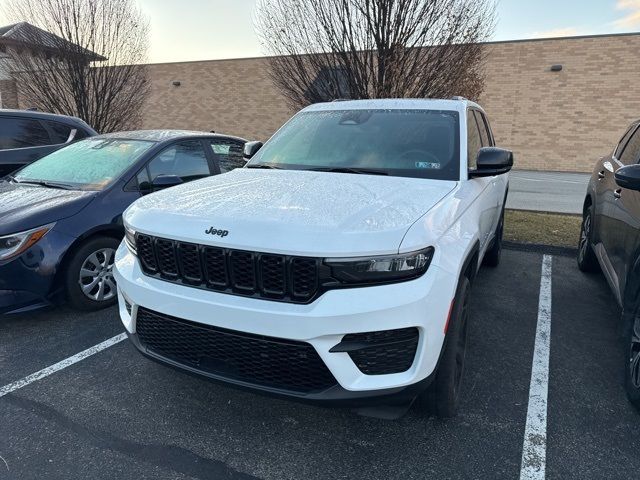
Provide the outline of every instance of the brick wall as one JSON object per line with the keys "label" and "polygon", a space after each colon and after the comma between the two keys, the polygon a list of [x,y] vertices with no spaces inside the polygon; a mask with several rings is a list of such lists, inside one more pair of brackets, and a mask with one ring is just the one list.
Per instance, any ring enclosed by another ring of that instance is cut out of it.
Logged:
{"label": "brick wall", "polygon": [[[492,43],[488,44],[486,89],[480,101],[489,114],[498,143],[515,151],[517,168],[562,171],[591,171],[596,158],[609,152],[630,122],[640,116],[640,35],[627,35]],[[183,128],[218,131],[238,135],[250,139],[266,139],[292,114],[269,80],[264,59],[239,59],[150,65],[149,70],[152,86],[152,94],[143,116],[145,128]],[[550,72],[552,64],[563,64],[562,72]],[[181,81],[180,87],[173,86],[172,81]]]}
{"label": "brick wall", "polygon": [[[488,44],[486,88],[480,102],[489,114],[495,135],[499,143],[514,150],[518,168],[525,169],[590,172],[598,157],[610,153],[630,122],[640,117],[640,49],[640,35],[629,35]],[[561,72],[550,72],[550,66],[559,63],[564,67]]]}
{"label": "brick wall", "polygon": [[[151,96],[146,105],[143,120],[143,128],[181,128],[220,132],[240,136],[251,140],[256,139],[265,140],[293,114],[285,104],[281,96],[273,86],[269,78],[265,59],[240,59],[181,63],[155,64],[149,66],[149,75],[151,82]],[[172,82],[180,82],[180,86],[174,86]]]}

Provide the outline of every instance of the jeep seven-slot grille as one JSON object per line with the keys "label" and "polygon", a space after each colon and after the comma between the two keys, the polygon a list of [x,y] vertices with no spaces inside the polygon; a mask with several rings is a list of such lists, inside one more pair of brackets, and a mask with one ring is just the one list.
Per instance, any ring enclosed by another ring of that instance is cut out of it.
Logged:
{"label": "jeep seven-slot grille", "polygon": [[310,393],[324,390],[338,384],[312,345],[307,343],[245,333],[196,323],[166,315],[139,306],[136,321],[136,332],[141,345],[149,351],[204,373],[208,373],[232,380],[237,380],[257,385],[302,393]]}
{"label": "jeep seven-slot grille", "polygon": [[136,234],[136,246],[143,272],[147,275],[186,285],[240,295],[278,300],[296,303],[306,303],[314,299],[318,291],[318,270],[319,260],[313,258],[297,257],[246,251],[207,246],[154,237],[142,234]]}

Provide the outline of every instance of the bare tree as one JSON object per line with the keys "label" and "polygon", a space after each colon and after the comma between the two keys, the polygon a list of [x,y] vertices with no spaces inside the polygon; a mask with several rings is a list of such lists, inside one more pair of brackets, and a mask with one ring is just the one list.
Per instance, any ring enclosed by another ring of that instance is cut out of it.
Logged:
{"label": "bare tree", "polygon": [[495,25],[495,0],[258,0],[255,16],[256,30],[269,59],[271,78],[294,109],[316,102],[340,98],[415,98],[461,96],[477,100],[484,87],[484,49],[482,43],[490,37]]}
{"label": "bare tree", "polygon": [[8,17],[25,23],[18,24],[13,40],[15,44],[7,50],[13,75],[16,79],[20,95],[28,105],[47,111],[79,116],[101,132],[120,130],[137,126],[140,121],[141,109],[149,91],[145,62],[148,48],[148,22],[130,0],[9,0],[4,10]]}

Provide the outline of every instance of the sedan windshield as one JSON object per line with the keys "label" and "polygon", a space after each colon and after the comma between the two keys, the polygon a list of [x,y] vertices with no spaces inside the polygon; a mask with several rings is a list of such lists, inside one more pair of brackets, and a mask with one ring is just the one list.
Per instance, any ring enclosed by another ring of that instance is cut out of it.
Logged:
{"label": "sedan windshield", "polygon": [[302,112],[293,117],[256,155],[246,168],[275,168],[374,174],[452,180],[459,180],[459,119],[456,111],[410,110],[351,110]]}
{"label": "sedan windshield", "polygon": [[101,190],[105,188],[118,178],[122,173],[135,163],[142,154],[153,146],[154,142],[123,139],[93,138],[77,142],[54,152],[20,170],[13,178],[14,182],[38,184],[51,187],[90,190]]}

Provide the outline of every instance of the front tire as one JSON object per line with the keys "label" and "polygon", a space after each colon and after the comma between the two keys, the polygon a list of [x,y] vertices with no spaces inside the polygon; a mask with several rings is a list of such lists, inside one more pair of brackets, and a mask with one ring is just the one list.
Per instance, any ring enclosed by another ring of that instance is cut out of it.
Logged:
{"label": "front tire", "polygon": [[111,237],[98,237],[90,240],[81,245],[72,255],[66,270],[65,280],[67,296],[72,306],[80,310],[93,311],[108,307],[116,303],[117,299],[116,283],[112,272],[115,252],[120,242],[116,239]]}
{"label": "front tire", "polygon": [[636,408],[640,408],[640,312],[637,312],[631,319],[626,322],[625,335],[625,390],[630,401]]}
{"label": "front tire", "polygon": [[500,262],[502,248],[504,228],[504,220],[505,212],[503,207],[500,219],[495,232],[493,243],[491,247],[485,254],[483,263],[487,266],[492,267],[497,267]]}
{"label": "front tire", "polygon": [[584,211],[579,242],[578,249],[577,263],[580,270],[587,273],[598,272],[600,269],[597,258],[592,247],[593,223],[593,206],[589,205]]}
{"label": "front tire", "polygon": [[426,391],[416,398],[415,403],[418,408],[441,418],[450,418],[456,415],[459,407],[461,386],[464,369],[468,332],[468,306],[470,281],[464,276],[460,282],[449,321],[446,343],[433,382]]}

